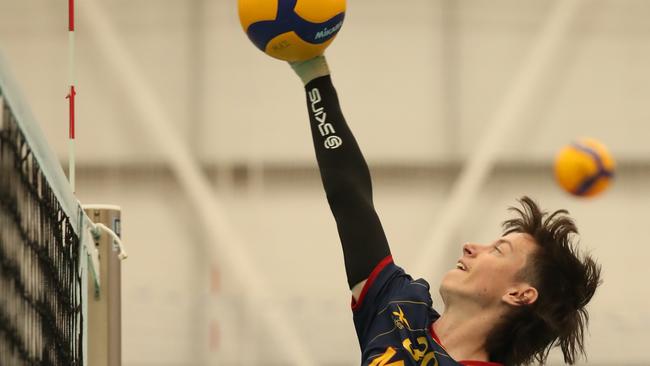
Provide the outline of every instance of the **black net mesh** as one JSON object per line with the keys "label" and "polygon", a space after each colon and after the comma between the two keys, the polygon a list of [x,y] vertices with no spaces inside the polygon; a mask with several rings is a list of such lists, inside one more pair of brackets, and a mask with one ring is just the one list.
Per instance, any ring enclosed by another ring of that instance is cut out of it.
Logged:
{"label": "black net mesh", "polygon": [[79,240],[42,172],[17,124],[9,106],[4,103],[0,94],[2,113],[0,120],[0,366],[74,366],[82,364],[82,320]]}

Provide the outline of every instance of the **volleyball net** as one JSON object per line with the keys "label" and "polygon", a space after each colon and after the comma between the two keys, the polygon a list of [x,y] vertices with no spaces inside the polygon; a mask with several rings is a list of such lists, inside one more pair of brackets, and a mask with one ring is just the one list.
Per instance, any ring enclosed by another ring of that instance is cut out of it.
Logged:
{"label": "volleyball net", "polygon": [[83,210],[72,189],[55,154],[50,148],[1,55],[0,56],[0,365],[5,366],[88,366],[88,310],[89,298],[99,299],[100,269],[95,226]]}

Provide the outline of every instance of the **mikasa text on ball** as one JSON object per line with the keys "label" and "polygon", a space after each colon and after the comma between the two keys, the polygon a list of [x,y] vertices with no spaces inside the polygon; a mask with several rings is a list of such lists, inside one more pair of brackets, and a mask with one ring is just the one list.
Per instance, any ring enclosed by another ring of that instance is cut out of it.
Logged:
{"label": "mikasa text on ball", "polygon": [[590,138],[582,138],[562,148],[557,155],[555,162],[555,176],[558,183],[563,189],[572,194],[578,196],[589,197],[597,195],[604,191],[610,184],[614,174],[615,164],[614,160],[605,145],[594,139]]}
{"label": "mikasa text on ball", "polygon": [[243,28],[252,42],[261,50],[275,58],[286,61],[303,61],[322,54],[342,27],[346,8],[346,0],[238,0],[240,21]]}

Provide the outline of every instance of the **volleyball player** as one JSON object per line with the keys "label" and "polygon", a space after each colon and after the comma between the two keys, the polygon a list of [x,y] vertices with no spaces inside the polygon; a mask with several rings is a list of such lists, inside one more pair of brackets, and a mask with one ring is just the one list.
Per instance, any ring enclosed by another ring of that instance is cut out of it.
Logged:
{"label": "volleyball player", "polygon": [[304,62],[292,63],[292,67],[304,83],[314,146],[322,180],[343,248],[348,284],[351,290],[353,318],[362,354],[362,365],[378,366],[433,365],[462,365],[471,366],[522,365],[537,361],[544,364],[551,348],[560,347],[566,362],[572,365],[578,357],[585,354],[584,335],[588,320],[587,305],[600,282],[600,267],[589,255],[579,255],[571,239],[578,230],[565,210],[545,213],[528,196],[520,199],[521,208],[511,208],[517,216],[503,223],[504,234],[489,244],[467,243],[459,249],[460,259],[452,264],[438,287],[445,307],[441,313],[433,309],[429,284],[423,279],[414,280],[392,260],[390,248],[373,204],[370,172],[363,156],[342,114],[325,58],[321,56]]}

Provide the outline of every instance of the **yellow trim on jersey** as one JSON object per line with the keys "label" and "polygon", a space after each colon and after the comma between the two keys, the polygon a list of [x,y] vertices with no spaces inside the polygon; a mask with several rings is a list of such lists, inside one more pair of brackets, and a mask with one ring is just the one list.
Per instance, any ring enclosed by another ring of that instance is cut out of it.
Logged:
{"label": "yellow trim on jersey", "polygon": [[391,304],[400,304],[404,303],[411,304],[428,306],[428,304],[424,302],[420,302],[407,300],[396,300],[388,303],[387,306],[377,313],[377,315],[381,315],[384,311],[386,311]]}

